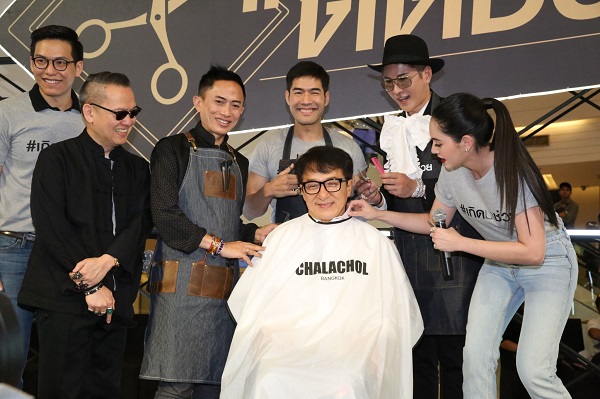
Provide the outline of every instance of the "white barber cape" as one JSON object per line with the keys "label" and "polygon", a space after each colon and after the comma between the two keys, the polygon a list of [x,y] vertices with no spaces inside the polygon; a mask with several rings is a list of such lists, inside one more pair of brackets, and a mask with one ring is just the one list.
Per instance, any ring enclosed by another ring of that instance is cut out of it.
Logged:
{"label": "white barber cape", "polygon": [[424,331],[420,311],[397,250],[390,240],[365,222],[352,218],[323,225],[305,215],[278,226],[267,238],[263,258],[253,258],[254,267],[247,268],[228,301],[231,312],[238,323],[222,377],[221,398],[234,399],[383,398],[412,399],[412,348]]}

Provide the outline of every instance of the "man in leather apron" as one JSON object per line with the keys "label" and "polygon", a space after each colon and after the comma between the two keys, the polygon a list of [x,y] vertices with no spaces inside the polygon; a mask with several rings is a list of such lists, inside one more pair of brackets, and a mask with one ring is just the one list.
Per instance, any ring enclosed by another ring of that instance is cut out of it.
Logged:
{"label": "man in leather apron", "polygon": [[[283,129],[272,132],[260,141],[254,151],[250,160],[249,173],[244,213],[245,218],[253,219],[266,213],[270,203],[274,211],[270,217],[274,222],[281,223],[304,214],[308,211],[298,188],[298,180],[293,169],[293,164],[297,158],[310,148],[324,145],[337,147],[343,149],[353,158],[354,166],[353,174],[355,179],[368,168],[359,146],[352,139],[334,131],[328,131],[321,124],[322,117],[329,102],[329,76],[323,67],[311,61],[301,61],[290,69],[286,77],[287,90],[284,95],[295,124],[287,130]],[[381,198],[379,191],[375,190],[366,200],[376,205]]]}
{"label": "man in leather apron", "polygon": [[[444,281],[439,252],[434,250],[429,236],[415,234],[394,228],[394,238],[421,310],[425,327],[424,338],[413,348],[414,399],[437,399],[439,383],[441,398],[462,398],[462,351],[465,340],[468,307],[482,259],[460,253],[453,253],[454,279]],[[382,73],[382,86],[402,110],[401,116],[410,118],[415,115],[429,115],[440,101],[440,97],[429,89],[433,74],[444,68],[444,60],[429,57],[427,44],[419,37],[412,35],[398,35],[388,39],[385,44],[382,64],[368,66],[374,70]],[[415,147],[419,166],[422,172],[421,178],[411,178],[404,173],[390,172],[382,174],[383,192],[389,210],[404,212],[430,212],[435,197],[434,190],[441,168],[441,162],[431,153],[432,141],[422,149]],[[463,235],[475,238],[479,235],[457,214],[448,225],[456,228]]]}

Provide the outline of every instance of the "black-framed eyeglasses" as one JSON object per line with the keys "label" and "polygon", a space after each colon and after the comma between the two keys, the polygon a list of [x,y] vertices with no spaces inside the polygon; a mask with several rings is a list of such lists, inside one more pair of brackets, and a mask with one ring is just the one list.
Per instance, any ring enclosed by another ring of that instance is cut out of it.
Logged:
{"label": "black-framed eyeglasses", "polygon": [[412,79],[421,72],[417,72],[411,76],[406,75],[400,76],[394,79],[383,79],[381,82],[382,87],[388,92],[394,91],[394,86],[396,86],[400,89],[409,88],[412,84]]}
{"label": "black-framed eyeglasses", "polygon": [[76,61],[71,61],[63,59],[48,59],[44,57],[34,57],[33,62],[36,68],[43,70],[47,68],[51,61],[55,70],[59,71],[63,71],[67,69],[68,65],[71,63],[76,63]]}
{"label": "black-framed eyeglasses", "polygon": [[141,111],[143,109],[137,106],[128,111],[126,110],[115,111],[94,103],[89,104],[100,108],[115,114],[116,118],[118,121],[122,120],[128,115],[133,119],[137,117],[137,116]]}
{"label": "black-framed eyeglasses", "polygon": [[316,181],[308,181],[301,184],[303,191],[307,194],[315,194],[319,193],[322,185],[327,192],[331,193],[338,192],[341,188],[341,184],[348,181],[348,179],[342,178],[332,178],[322,182]]}

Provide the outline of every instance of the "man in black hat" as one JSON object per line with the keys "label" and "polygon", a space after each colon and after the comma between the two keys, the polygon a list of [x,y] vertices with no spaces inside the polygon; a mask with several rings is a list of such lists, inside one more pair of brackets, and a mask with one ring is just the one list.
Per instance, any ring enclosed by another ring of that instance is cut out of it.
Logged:
{"label": "man in black hat", "polygon": [[[368,66],[382,74],[381,85],[402,110],[400,117],[388,116],[382,130],[380,145],[387,153],[386,172],[381,175],[384,194],[389,210],[404,212],[430,212],[435,197],[434,187],[441,169],[441,162],[431,152],[431,143],[428,127],[431,112],[442,100],[429,88],[432,77],[444,67],[444,60],[430,57],[426,43],[416,35],[398,35],[388,39],[385,44],[382,64]],[[425,330],[423,338],[413,349],[414,398],[425,399],[438,399],[438,383],[442,398],[462,398],[462,351],[465,340],[468,306],[482,259],[455,253],[452,257],[454,276],[453,280],[444,280],[439,253],[435,250],[429,236],[410,233],[396,228],[394,232],[394,238],[415,293],[424,319]],[[464,235],[475,238],[479,235],[457,214],[453,218],[450,224]]]}

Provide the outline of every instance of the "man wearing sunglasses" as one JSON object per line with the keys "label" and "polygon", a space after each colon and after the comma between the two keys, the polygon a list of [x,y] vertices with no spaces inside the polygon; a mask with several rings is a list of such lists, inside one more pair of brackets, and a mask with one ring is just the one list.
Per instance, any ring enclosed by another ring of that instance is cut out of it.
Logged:
{"label": "man wearing sunglasses", "polygon": [[[430,212],[435,197],[434,188],[441,170],[441,161],[431,153],[432,143],[429,134],[429,115],[442,99],[429,88],[433,75],[443,69],[444,61],[438,58],[430,58],[427,43],[416,35],[398,35],[387,39],[381,64],[368,66],[372,69],[381,73],[381,86],[402,110],[400,116],[386,117],[380,139],[380,145],[387,153],[386,173],[382,174],[383,191],[389,210],[416,213]],[[429,236],[411,233],[395,228],[394,238],[421,309],[425,327],[424,336],[413,350],[414,399],[437,399],[439,385],[442,398],[462,398],[462,350],[465,340],[468,306],[482,259],[453,254],[452,259],[454,278],[449,281],[444,280],[439,254],[434,248]],[[467,237],[482,239],[457,213],[449,224]]]}
{"label": "man wearing sunglasses", "polygon": [[30,57],[30,68],[36,83],[30,91],[11,97],[0,102],[0,291],[5,291],[15,309],[23,336],[23,369],[28,349],[33,313],[17,306],[17,298],[25,273],[29,257],[35,238],[35,232],[30,213],[31,176],[40,151],[54,143],[77,136],[84,127],[77,97],[72,88],[73,82],[81,73],[83,66],[83,47],[76,32],[65,26],[49,25],[37,29],[31,34]]}
{"label": "man wearing sunglasses", "polygon": [[31,210],[37,238],[19,296],[19,304],[36,309],[39,344],[38,398],[120,398],[121,373],[128,327],[132,325],[133,311],[142,269],[142,256],[147,238],[152,228],[149,191],[150,177],[148,161],[122,149],[140,111],[128,78],[121,73],[102,72],[90,75],[81,88],[79,100],[86,127],[79,136],[53,145],[41,151],[32,176]]}
{"label": "man wearing sunglasses", "polygon": [[346,205],[353,188],[353,161],[343,149],[319,146],[310,149],[297,160],[296,169],[302,195],[309,213],[278,226],[267,238],[262,258],[253,260],[255,267],[246,270],[228,301],[230,311],[238,323],[223,374],[221,399],[258,398],[410,398],[412,394],[411,350],[423,331],[421,315],[398,253],[388,238],[363,221],[347,216]]}

